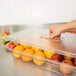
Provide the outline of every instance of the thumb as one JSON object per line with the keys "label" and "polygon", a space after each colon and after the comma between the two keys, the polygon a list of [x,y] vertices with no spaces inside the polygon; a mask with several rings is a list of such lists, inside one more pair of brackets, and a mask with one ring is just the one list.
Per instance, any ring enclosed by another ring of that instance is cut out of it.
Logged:
{"label": "thumb", "polygon": [[60,36],[57,32],[53,32],[50,36],[51,39],[55,38],[59,38]]}
{"label": "thumb", "polygon": [[55,33],[51,33],[50,36],[51,40],[52,39],[57,35]]}

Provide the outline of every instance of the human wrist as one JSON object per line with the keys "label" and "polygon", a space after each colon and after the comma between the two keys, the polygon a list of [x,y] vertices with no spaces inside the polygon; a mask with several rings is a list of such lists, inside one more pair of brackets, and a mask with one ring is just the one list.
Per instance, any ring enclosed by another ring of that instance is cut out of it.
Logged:
{"label": "human wrist", "polygon": [[61,30],[60,28],[61,33],[71,31],[76,31],[76,20],[73,20],[73,21],[63,24],[60,26]]}
{"label": "human wrist", "polygon": [[62,24],[61,26],[60,24],[60,29],[61,27],[60,32],[63,33],[65,32],[68,31],[68,28],[66,24]]}
{"label": "human wrist", "polygon": [[62,27],[62,32],[67,32],[74,29],[75,27],[75,26],[67,23],[65,24],[63,24]]}
{"label": "human wrist", "polygon": [[76,30],[76,20],[74,20],[65,24],[63,24],[63,28],[66,30]]}

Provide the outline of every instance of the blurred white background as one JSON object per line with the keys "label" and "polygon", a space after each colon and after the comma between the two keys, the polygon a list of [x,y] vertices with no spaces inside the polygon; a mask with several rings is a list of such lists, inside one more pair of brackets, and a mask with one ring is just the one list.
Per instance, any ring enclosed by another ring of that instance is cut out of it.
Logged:
{"label": "blurred white background", "polygon": [[65,22],[75,19],[76,19],[76,0],[0,0],[0,25],[17,24],[24,24],[33,25],[37,24],[36,25],[48,23]]}

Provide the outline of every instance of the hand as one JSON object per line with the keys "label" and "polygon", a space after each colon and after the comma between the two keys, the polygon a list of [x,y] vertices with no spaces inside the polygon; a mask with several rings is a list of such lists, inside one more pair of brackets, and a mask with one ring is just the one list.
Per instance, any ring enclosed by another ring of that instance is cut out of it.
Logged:
{"label": "hand", "polygon": [[67,23],[60,25],[51,25],[50,30],[50,38],[53,39],[59,39],[61,34],[61,33],[70,31],[71,30],[76,30],[76,20],[72,20],[74,21],[71,21]]}
{"label": "hand", "polygon": [[63,28],[62,25],[51,25],[50,30],[50,38],[53,39],[59,39],[60,38],[60,34],[63,32]]}

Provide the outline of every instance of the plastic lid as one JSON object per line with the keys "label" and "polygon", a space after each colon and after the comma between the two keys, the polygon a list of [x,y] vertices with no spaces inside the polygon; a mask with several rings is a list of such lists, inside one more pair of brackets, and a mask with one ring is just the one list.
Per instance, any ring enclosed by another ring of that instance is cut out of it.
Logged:
{"label": "plastic lid", "polygon": [[[62,43],[64,42],[61,40],[50,40],[49,37],[49,29],[42,29],[36,28],[32,28],[30,29],[24,30],[13,34],[9,36],[5,37],[5,40],[7,37],[7,39],[21,43],[27,45],[39,48],[45,50],[51,51],[55,51],[57,53],[63,55],[71,56],[75,58],[76,58],[76,49],[74,48],[69,47]],[[72,43],[71,45],[73,45]],[[68,44],[68,41],[67,42]]]}

